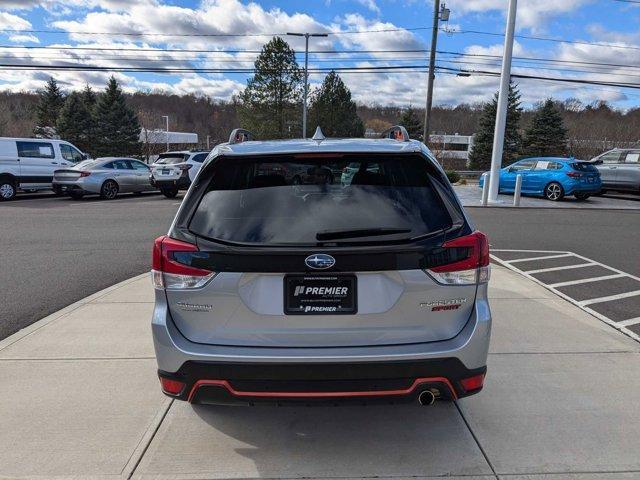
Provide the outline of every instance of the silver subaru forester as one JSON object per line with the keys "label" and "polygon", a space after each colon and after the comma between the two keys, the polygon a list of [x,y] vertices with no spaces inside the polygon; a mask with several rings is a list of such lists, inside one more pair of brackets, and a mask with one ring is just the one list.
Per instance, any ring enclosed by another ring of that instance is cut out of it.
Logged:
{"label": "silver subaru forester", "polygon": [[313,139],[278,141],[254,141],[247,130],[233,130],[229,142],[217,146],[209,155],[184,199],[168,234],[154,241],[152,275],[156,294],[152,328],[162,390],[169,396],[194,403],[215,404],[386,402],[416,401],[428,405],[437,400],[452,400],[479,392],[484,382],[491,327],[487,288],[490,273],[488,239],[472,227],[444,172],[425,145],[410,139],[404,127],[391,128],[381,139],[325,139],[318,129]]}

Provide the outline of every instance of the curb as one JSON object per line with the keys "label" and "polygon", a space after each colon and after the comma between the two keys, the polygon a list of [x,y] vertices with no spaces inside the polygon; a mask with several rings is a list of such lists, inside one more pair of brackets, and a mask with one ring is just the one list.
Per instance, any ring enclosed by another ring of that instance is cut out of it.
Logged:
{"label": "curb", "polygon": [[100,298],[110,293],[115,290],[149,275],[147,272],[142,274],[135,276],[94,293],[59,310],[29,325],[0,341],[0,350],[4,349],[52,322],[69,314],[88,303]]}

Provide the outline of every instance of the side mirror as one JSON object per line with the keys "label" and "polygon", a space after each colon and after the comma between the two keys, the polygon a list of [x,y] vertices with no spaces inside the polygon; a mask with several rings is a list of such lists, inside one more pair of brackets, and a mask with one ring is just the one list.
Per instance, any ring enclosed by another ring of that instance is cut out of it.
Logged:
{"label": "side mirror", "polygon": [[593,162],[594,165],[598,165],[603,164],[603,160],[601,159],[599,159]]}
{"label": "side mirror", "polygon": [[509,167],[507,171],[510,173],[512,173],[516,172],[516,169],[512,167]]}
{"label": "side mirror", "polygon": [[81,160],[85,160],[89,159],[89,155],[85,153],[84,153],[82,154],[81,155]]}

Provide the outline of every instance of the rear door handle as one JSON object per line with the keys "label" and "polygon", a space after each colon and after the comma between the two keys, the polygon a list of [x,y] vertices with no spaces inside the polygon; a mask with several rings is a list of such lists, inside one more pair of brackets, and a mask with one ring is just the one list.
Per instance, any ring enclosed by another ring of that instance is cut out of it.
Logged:
{"label": "rear door handle", "polygon": [[59,163],[57,162],[52,162],[50,163],[56,165]]}

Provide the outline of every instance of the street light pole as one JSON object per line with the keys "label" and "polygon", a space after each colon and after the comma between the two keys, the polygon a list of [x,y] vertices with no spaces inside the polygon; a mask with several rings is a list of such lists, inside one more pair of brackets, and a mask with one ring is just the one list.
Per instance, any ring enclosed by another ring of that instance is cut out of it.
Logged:
{"label": "street light pole", "polygon": [[169,138],[169,116],[167,115],[165,115],[161,117],[165,119],[166,119],[166,148],[167,152],[169,151],[169,147],[170,143]]}
{"label": "street light pole", "polygon": [[491,166],[489,181],[489,186],[488,203],[498,203],[499,183],[499,175],[502,162],[505,129],[508,106],[508,102],[512,56],[517,5],[517,0],[509,0],[506,31],[502,65],[500,85],[498,100],[493,144]]}
{"label": "street light pole", "polygon": [[305,56],[304,79],[303,109],[303,113],[302,138],[307,138],[307,107],[308,85],[308,55],[309,37],[327,37],[329,34],[312,33],[314,34],[306,33],[296,33],[288,32],[287,35],[305,37]]}

